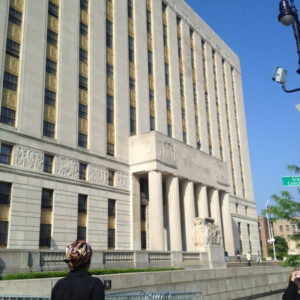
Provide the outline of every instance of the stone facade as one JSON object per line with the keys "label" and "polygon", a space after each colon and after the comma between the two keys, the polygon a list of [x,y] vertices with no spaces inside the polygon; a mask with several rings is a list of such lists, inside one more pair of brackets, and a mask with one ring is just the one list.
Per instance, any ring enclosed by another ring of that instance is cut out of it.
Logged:
{"label": "stone facade", "polygon": [[[48,13],[49,1],[15,1],[3,0],[0,11],[0,83],[1,106],[0,140],[1,152],[0,175],[1,193],[7,189],[8,204],[2,204],[1,226],[8,229],[1,245],[9,249],[36,249],[40,248],[42,227],[50,232],[48,249],[61,250],[79,235],[79,227],[84,227],[85,237],[95,249],[179,251],[193,251],[193,229],[195,218],[212,218],[220,228],[221,244],[232,256],[239,247],[245,253],[251,250],[255,253],[260,249],[251,174],[242,90],[240,63],[237,56],[183,0],[151,0],[133,1],[132,16],[129,21],[127,1],[90,0],[87,8],[80,8],[80,0],[52,1],[59,9]],[[8,18],[11,5],[21,13],[18,36],[10,36],[10,28],[15,26]],[[19,69],[2,62],[11,61],[11,49],[6,48],[7,39],[17,41],[21,46],[16,58]],[[50,190],[52,194],[51,212],[42,202],[43,193]],[[113,121],[108,121],[107,95],[113,96]],[[45,100],[46,89],[55,92],[55,103],[52,107]],[[54,135],[50,137],[45,134],[45,121],[54,123]],[[112,23],[112,48],[107,48],[108,21]],[[128,59],[128,35],[133,39],[133,62]],[[87,198],[83,215],[78,203],[80,194]],[[49,28],[57,33],[56,47],[49,38]],[[49,59],[56,62],[54,75],[49,73]],[[17,77],[16,89],[9,80],[7,72]],[[88,142],[83,145],[79,143],[79,136],[84,133]],[[77,80],[85,75],[87,86]],[[111,66],[113,77],[109,78],[107,65]],[[13,106],[8,104],[10,97],[17,99]],[[88,28],[86,35],[79,33],[79,29]],[[153,66],[153,74],[149,75],[149,63]],[[149,102],[149,89],[153,92],[153,99]],[[87,60],[83,63],[82,56],[86,52]],[[12,115],[5,115],[9,106]],[[148,59],[152,51],[152,62]],[[147,22],[151,29],[147,32]]]}

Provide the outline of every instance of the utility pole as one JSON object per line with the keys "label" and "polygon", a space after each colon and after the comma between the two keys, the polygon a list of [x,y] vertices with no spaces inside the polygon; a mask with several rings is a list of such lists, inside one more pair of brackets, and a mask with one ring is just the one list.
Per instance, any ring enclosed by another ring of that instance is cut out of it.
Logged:
{"label": "utility pole", "polygon": [[[276,258],[276,252],[274,243],[275,241],[273,233],[273,229],[271,224],[270,221],[269,217],[269,213],[267,213],[267,221],[269,236],[268,242],[271,244],[272,244],[274,257],[274,260],[278,260]],[[267,210],[268,208],[268,201],[267,199],[266,208]]]}

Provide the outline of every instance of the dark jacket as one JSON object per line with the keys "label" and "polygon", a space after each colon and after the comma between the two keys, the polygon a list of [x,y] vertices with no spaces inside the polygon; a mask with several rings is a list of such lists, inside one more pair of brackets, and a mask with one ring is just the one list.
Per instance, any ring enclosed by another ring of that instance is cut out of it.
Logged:
{"label": "dark jacket", "polygon": [[91,277],[91,274],[87,270],[83,269],[77,269],[79,270],[70,271],[68,275],[64,278],[59,280],[55,285],[52,290],[51,299],[54,300],[101,300],[105,299],[103,283],[99,278]]}
{"label": "dark jacket", "polygon": [[282,300],[300,300],[300,294],[298,292],[298,288],[296,284],[292,281],[290,281],[288,286],[283,295]]}

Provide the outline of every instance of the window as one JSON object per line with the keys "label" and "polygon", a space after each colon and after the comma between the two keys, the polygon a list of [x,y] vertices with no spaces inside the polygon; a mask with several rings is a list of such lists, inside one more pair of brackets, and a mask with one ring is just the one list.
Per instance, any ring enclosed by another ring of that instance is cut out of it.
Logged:
{"label": "window", "polygon": [[197,99],[196,86],[197,85],[193,84],[193,92],[194,104],[196,104],[197,103]]}
{"label": "window", "polygon": [[22,21],[22,13],[20,13],[20,12],[16,10],[11,7],[10,6],[9,15],[9,21],[19,26],[21,25]]}
{"label": "window", "polygon": [[0,120],[2,124],[3,123],[8,125],[13,126],[15,125],[15,111],[5,107],[2,107],[1,112],[1,116]]}
{"label": "window", "polygon": [[11,183],[1,182],[0,183],[0,204],[5,205],[9,205],[10,203],[11,187]]}
{"label": "window", "polygon": [[115,247],[115,229],[110,229],[109,227],[108,232],[108,248],[110,249],[114,249]]}
{"label": "window", "polygon": [[164,46],[167,46],[167,29],[166,25],[163,24],[163,42]]}
{"label": "window", "polygon": [[47,58],[46,61],[46,72],[51,74],[56,75],[56,72],[57,66],[56,62],[53,61]]}
{"label": "window", "polygon": [[107,95],[107,123],[113,124],[114,119],[113,116],[113,97],[109,95]]}
{"label": "window", "polygon": [[149,90],[149,100],[152,101],[154,100],[154,91],[153,90]]}
{"label": "window", "polygon": [[107,143],[107,155],[114,156],[114,144],[110,143]]}
{"label": "window", "polygon": [[113,186],[114,186],[114,182],[115,172],[114,170],[108,170],[108,185]]}
{"label": "window", "polygon": [[20,50],[20,44],[10,39],[7,39],[6,49],[6,53],[17,58],[19,58]]}
{"label": "window", "polygon": [[88,8],[88,1],[86,0],[80,0],[80,8],[84,10],[87,10]]}
{"label": "window", "polygon": [[77,229],[77,240],[81,240],[85,241],[86,239],[86,227],[80,226],[78,226]]}
{"label": "window", "polygon": [[180,59],[182,55],[181,50],[181,39],[182,38],[178,37],[178,55]]}
{"label": "window", "polygon": [[184,75],[180,74],[180,91],[181,95],[184,95],[183,80],[183,76]]}
{"label": "window", "polygon": [[80,163],[79,166],[79,179],[82,180],[86,180],[86,175],[87,165],[83,163]]}
{"label": "window", "polygon": [[162,3],[162,12],[165,13],[167,8],[167,6],[163,1]]}
{"label": "window", "polygon": [[150,129],[151,131],[155,130],[155,118],[152,116],[150,116]]}
{"label": "window", "polygon": [[133,5],[132,0],[128,0],[128,17],[131,18],[133,17]]}
{"label": "window", "polygon": [[147,9],[146,13],[147,21],[147,32],[150,33],[151,33],[151,12]]}
{"label": "window", "polygon": [[53,106],[55,106],[56,97],[56,93],[47,89],[45,89],[45,104]]}
{"label": "window", "polygon": [[83,63],[87,63],[88,59],[88,55],[87,51],[83,50],[85,49],[79,48],[79,57],[80,61],[85,62]]}
{"label": "window", "polygon": [[51,173],[52,173],[53,167],[53,156],[48,154],[45,154],[44,157],[44,172]]}
{"label": "window", "polygon": [[79,132],[78,135],[78,146],[85,148],[87,148],[87,135]]}
{"label": "window", "polygon": [[112,78],[113,76],[113,67],[107,64],[106,67],[106,73],[107,77]]}
{"label": "window", "polygon": [[39,246],[45,248],[50,248],[51,244],[51,224],[40,224],[40,235]]}
{"label": "window", "polygon": [[47,41],[48,43],[53,45],[56,46],[57,46],[57,42],[58,38],[57,34],[49,29],[47,31]]}
{"label": "window", "polygon": [[129,60],[130,62],[134,62],[134,39],[130,36],[128,37],[129,49]]}
{"label": "window", "polygon": [[168,137],[172,137],[172,129],[171,125],[168,124],[167,128],[168,132]]}
{"label": "window", "polygon": [[187,139],[186,132],[183,132],[183,142],[186,143],[187,141]]}
{"label": "window", "polygon": [[17,91],[18,77],[8,72],[4,72],[4,78],[3,87],[14,91]]}
{"label": "window", "polygon": [[289,225],[286,225],[286,231],[289,231]]}
{"label": "window", "polygon": [[87,119],[87,113],[88,115],[87,107],[86,105],[79,103],[79,117],[86,119]]}
{"label": "window", "polygon": [[81,75],[79,75],[79,88],[86,91],[88,90],[88,82],[87,78]]}
{"label": "window", "polygon": [[85,35],[83,36],[87,36],[88,32],[88,26],[81,22],[80,23],[80,34]]}
{"label": "window", "polygon": [[296,230],[296,225],[294,224],[292,224],[292,231],[295,232]]}
{"label": "window", "polygon": [[171,110],[171,105],[170,100],[167,99],[166,104],[167,110]]}
{"label": "window", "polygon": [[136,133],[136,108],[132,106],[130,106],[130,131],[131,135],[132,135]]}
{"label": "window", "polygon": [[79,194],[78,197],[78,212],[81,213],[87,213],[87,195]]}
{"label": "window", "polygon": [[195,50],[191,49],[191,59],[192,69],[196,68],[195,67],[194,60],[194,51]]}
{"label": "window", "polygon": [[58,6],[57,6],[50,1],[49,0],[48,13],[49,14],[53,16],[53,17],[58,18]]}
{"label": "window", "polygon": [[108,20],[106,20],[106,46],[110,48],[112,48],[113,44],[113,38],[112,40],[113,31],[113,27],[112,23]]}
{"label": "window", "polygon": [[130,90],[135,90],[135,80],[132,78],[129,79],[129,84]]}
{"label": "window", "polygon": [[47,189],[42,189],[42,199],[41,208],[44,209],[52,209],[53,195],[53,190]]}
{"label": "window", "polygon": [[165,64],[165,83],[168,87],[169,83],[169,66],[166,62]]}
{"label": "window", "polygon": [[146,231],[142,231],[141,234],[141,248],[142,250],[146,250]]}
{"label": "window", "polygon": [[183,108],[181,110],[183,120],[185,117],[185,109]]}
{"label": "window", "polygon": [[0,162],[0,163],[10,165],[11,163],[12,146],[4,144],[1,144]]}
{"label": "window", "polygon": [[110,199],[108,199],[108,216],[111,217],[115,217],[115,210],[116,200]]}
{"label": "window", "polygon": [[55,124],[45,121],[44,120],[43,135],[51,138],[54,138],[55,130]]}
{"label": "window", "polygon": [[148,50],[148,74],[152,75],[153,73],[153,62],[152,51]]}

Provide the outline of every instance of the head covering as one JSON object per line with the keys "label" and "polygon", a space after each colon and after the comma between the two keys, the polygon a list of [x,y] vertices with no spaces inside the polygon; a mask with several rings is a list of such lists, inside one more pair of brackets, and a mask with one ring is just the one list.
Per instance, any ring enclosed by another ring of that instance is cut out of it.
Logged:
{"label": "head covering", "polygon": [[64,261],[69,264],[70,269],[75,269],[83,267],[87,264],[90,263],[92,255],[92,249],[90,245],[86,242],[82,240],[77,240],[72,243],[66,248],[66,258]]}

